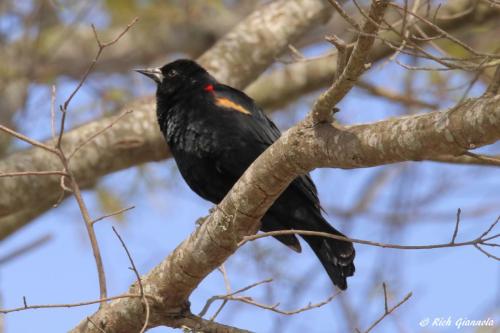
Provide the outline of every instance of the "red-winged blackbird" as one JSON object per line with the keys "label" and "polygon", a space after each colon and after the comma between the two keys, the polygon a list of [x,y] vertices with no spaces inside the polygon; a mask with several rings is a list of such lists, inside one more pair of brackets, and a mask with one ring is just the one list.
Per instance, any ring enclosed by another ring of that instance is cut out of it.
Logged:
{"label": "red-winged blackbird", "polygon": [[[218,204],[253,161],[280,136],[280,131],[247,94],[230,87],[219,83],[203,68],[193,61],[181,59],[161,67],[136,71],[154,80],[157,84],[157,116],[160,128],[163,133],[183,177],[191,189],[205,199]],[[271,207],[262,219],[261,230],[266,231],[293,229],[320,231],[338,235],[343,235],[331,226],[322,216],[316,189],[308,174],[295,179]],[[355,252],[352,243],[326,238],[302,236],[313,250],[323,265],[334,284],[341,289],[347,289],[346,277],[353,276],[355,268],[353,263]],[[300,244],[295,235],[276,236],[281,242],[298,252],[302,251]]]}

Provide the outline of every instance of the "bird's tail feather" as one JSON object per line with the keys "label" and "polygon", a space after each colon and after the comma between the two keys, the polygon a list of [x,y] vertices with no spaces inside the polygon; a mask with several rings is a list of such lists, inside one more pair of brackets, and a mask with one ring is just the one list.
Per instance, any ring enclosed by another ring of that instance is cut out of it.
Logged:
{"label": "bird's tail feather", "polygon": [[[333,283],[338,287],[344,291],[347,287],[347,283],[346,278],[352,276],[355,271],[354,261],[355,251],[352,242],[328,238],[312,236],[303,236],[304,240],[307,242],[321,262]],[[322,218],[323,222],[321,225],[320,230],[314,230],[330,233],[334,235],[345,236],[334,228]]]}

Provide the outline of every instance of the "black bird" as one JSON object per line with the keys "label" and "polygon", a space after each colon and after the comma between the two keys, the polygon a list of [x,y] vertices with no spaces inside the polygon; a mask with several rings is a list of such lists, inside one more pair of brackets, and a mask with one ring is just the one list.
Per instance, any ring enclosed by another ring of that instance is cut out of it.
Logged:
{"label": "black bird", "polygon": [[[203,68],[194,61],[182,59],[167,64],[160,68],[136,70],[157,82],[157,114],[158,122],[183,177],[191,189],[205,199],[218,204],[250,165],[264,150],[280,137],[280,131],[255,103],[251,98],[241,91],[220,83]],[[334,228],[322,217],[316,188],[308,174],[295,179],[276,201],[262,219],[260,228],[263,232],[290,229],[319,231],[344,236]],[[354,274],[355,268],[353,263],[355,252],[352,243],[327,238],[302,236],[318,257],[334,284],[341,289],[347,289],[346,278]],[[295,234],[275,237],[281,242],[298,252],[302,249]]]}

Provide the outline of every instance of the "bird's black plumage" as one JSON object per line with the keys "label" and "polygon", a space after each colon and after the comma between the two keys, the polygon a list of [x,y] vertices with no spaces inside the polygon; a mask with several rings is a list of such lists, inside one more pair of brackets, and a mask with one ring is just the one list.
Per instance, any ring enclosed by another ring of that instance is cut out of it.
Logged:
{"label": "bird's black plumage", "polygon": [[[214,203],[219,203],[253,161],[280,136],[280,132],[250,97],[238,90],[219,83],[205,70],[194,61],[181,59],[159,68],[138,71],[157,82],[157,112],[158,122],[183,177],[192,190],[202,197]],[[331,226],[322,216],[316,189],[308,174],[295,179],[276,201],[262,219],[261,230],[266,231],[294,229],[319,231],[339,235],[343,235]],[[346,278],[353,275],[355,269],[353,263],[355,252],[352,243],[326,238],[302,236],[311,247],[323,265],[334,284],[341,289],[347,289]],[[301,251],[300,243],[295,235],[277,236],[276,238],[298,252]]]}

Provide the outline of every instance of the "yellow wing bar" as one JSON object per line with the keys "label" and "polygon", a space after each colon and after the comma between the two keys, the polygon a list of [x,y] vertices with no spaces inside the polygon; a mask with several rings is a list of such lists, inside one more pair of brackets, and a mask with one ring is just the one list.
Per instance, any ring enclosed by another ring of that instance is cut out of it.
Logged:
{"label": "yellow wing bar", "polygon": [[235,111],[240,112],[244,114],[251,115],[251,112],[249,111],[241,105],[230,100],[230,99],[223,97],[217,97],[215,100],[216,105],[226,108],[231,109]]}

